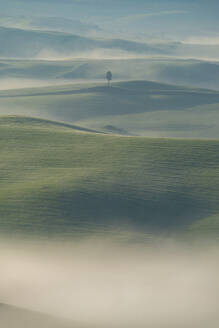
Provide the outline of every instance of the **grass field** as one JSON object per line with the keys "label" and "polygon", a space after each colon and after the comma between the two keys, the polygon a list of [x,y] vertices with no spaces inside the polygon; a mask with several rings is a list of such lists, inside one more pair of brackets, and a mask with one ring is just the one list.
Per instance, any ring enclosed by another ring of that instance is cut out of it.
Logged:
{"label": "grass field", "polygon": [[137,135],[161,137],[215,138],[219,138],[219,93],[211,90],[186,88],[152,82],[143,81],[115,82],[109,89],[105,84],[77,84],[49,87],[2,91],[0,93],[0,113],[3,115],[11,114],[31,116],[47,119],[76,124],[89,128],[106,131],[108,126],[114,127],[110,130],[119,131],[121,130],[130,135]]}
{"label": "grass field", "polygon": [[[46,232],[61,231],[68,233],[75,232],[93,232],[114,229],[140,229],[146,232],[154,230],[165,231],[182,231],[193,228],[201,222],[211,222],[211,217],[219,213],[218,197],[219,193],[219,140],[198,140],[154,139],[142,137],[127,137],[81,132],[60,124],[23,117],[10,116],[0,118],[0,154],[1,158],[0,183],[0,224],[1,230]],[[214,221],[216,225],[218,221],[215,217]]]}

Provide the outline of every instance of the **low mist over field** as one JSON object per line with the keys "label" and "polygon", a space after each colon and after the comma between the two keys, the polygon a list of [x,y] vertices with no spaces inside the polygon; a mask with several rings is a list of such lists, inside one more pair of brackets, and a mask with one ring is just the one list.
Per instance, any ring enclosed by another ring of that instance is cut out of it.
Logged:
{"label": "low mist over field", "polygon": [[[28,310],[41,312],[54,317],[72,320],[72,327],[143,327],[147,326],[156,328],[165,327],[200,328],[217,327],[219,318],[217,297],[218,293],[219,255],[219,250],[217,246],[192,246],[162,239],[148,242],[131,243],[106,240],[97,238],[78,242],[68,242],[58,241],[49,243],[44,241],[35,243],[30,241],[25,244],[18,241],[11,243],[1,242],[0,260],[1,270],[0,284],[1,296],[1,301]],[[24,327],[18,322],[17,328]],[[60,323],[60,327],[66,327]],[[41,327],[51,327],[44,325]]]}
{"label": "low mist over field", "polygon": [[[65,80],[58,80],[60,81],[54,80],[47,80],[49,81],[43,80],[32,79],[18,78],[3,78],[1,79],[0,80],[0,90],[6,90],[21,89],[28,88],[45,87],[58,85],[69,84],[69,81]],[[76,81],[76,83],[83,83],[83,81]]]}

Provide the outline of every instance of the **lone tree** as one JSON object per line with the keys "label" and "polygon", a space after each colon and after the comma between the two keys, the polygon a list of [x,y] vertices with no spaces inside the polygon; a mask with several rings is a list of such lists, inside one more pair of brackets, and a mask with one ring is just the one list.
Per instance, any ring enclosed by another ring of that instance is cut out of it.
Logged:
{"label": "lone tree", "polygon": [[108,86],[110,86],[110,83],[112,79],[112,75],[111,71],[108,71],[106,74],[106,78],[108,82]]}

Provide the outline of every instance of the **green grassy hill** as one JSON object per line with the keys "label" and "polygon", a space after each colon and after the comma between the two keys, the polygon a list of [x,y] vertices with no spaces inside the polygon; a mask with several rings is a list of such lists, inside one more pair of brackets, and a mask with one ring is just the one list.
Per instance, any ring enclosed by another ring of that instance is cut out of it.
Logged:
{"label": "green grassy hill", "polygon": [[104,127],[111,126],[116,131],[122,130],[131,135],[138,135],[164,137],[214,138],[219,138],[219,92],[209,90],[180,87],[159,83],[143,81],[131,81],[127,82],[119,82],[115,83],[109,88],[104,84],[77,84],[51,87],[35,88],[5,91],[0,91],[0,112],[2,115],[9,114],[24,115],[76,124],[85,127],[104,131],[108,130]]}
{"label": "green grassy hill", "polygon": [[69,233],[75,232],[86,233],[116,229],[129,229],[145,231],[182,231],[191,229],[202,220],[211,220],[211,217],[219,214],[219,141],[215,140],[202,141],[197,140],[155,139],[139,137],[127,137],[81,132],[60,124],[55,124],[51,122],[22,117],[0,117],[0,156],[1,160],[0,181],[0,231],[64,232]]}

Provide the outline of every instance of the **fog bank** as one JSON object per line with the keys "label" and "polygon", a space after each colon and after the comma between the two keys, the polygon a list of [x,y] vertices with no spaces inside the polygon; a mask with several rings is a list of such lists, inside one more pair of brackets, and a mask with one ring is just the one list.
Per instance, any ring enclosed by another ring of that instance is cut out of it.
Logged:
{"label": "fog bank", "polygon": [[0,278],[1,302],[70,319],[87,326],[104,327],[176,327],[200,327],[219,327],[218,301],[219,249],[215,247],[192,248],[182,245],[160,241],[153,245],[137,244],[122,244],[101,240],[88,240],[83,242],[67,243],[60,242],[54,243],[26,244],[18,242],[13,244],[2,242],[0,249],[0,261],[1,273]]}
{"label": "fog bank", "polygon": [[59,79],[55,80],[57,79],[46,80],[44,79],[38,80],[40,79],[16,78],[0,78],[0,91],[7,90],[19,89],[28,88],[47,87],[48,86],[57,86],[69,84],[69,80]]}

